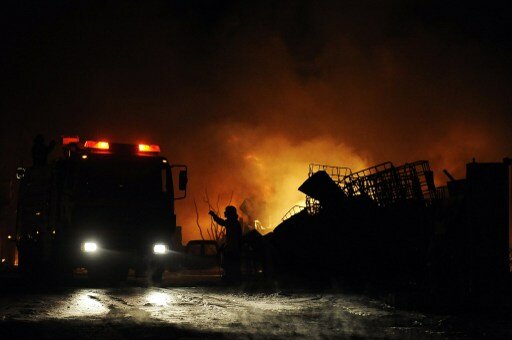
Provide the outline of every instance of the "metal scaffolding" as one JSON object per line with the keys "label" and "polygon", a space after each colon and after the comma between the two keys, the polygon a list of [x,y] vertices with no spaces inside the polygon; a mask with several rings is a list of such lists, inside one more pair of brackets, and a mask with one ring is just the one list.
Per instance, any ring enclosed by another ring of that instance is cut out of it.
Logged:
{"label": "metal scaffolding", "polygon": [[[350,177],[352,173],[351,169],[347,167],[342,167],[330,165],[326,165],[311,163],[309,166],[308,177],[310,177],[315,173],[319,171],[325,171],[338,186],[343,187],[343,184],[346,178]],[[306,208],[309,214],[315,214],[319,211],[320,203],[316,200],[311,197],[306,196]]]}
{"label": "metal scaffolding", "polygon": [[[349,197],[366,197],[370,199],[380,206],[385,207],[404,201],[417,201],[429,205],[439,196],[438,191],[435,187],[433,179],[433,174],[430,169],[429,162],[425,160],[422,160],[411,163],[406,163],[400,166],[394,166],[391,162],[387,162],[375,165],[356,172],[352,172],[351,168],[328,165],[314,164],[309,164],[309,178],[318,171],[325,171],[332,179],[344,192]],[[306,208],[310,214],[314,214],[318,212],[321,204],[316,200],[310,197],[306,197]]]}

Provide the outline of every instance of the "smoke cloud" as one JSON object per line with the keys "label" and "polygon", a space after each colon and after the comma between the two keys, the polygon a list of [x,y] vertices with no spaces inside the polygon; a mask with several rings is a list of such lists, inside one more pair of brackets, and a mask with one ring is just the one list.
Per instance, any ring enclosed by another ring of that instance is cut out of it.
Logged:
{"label": "smoke cloud", "polygon": [[252,5],[230,2],[177,2],[142,5],[109,3],[100,8],[87,4],[11,9],[10,34],[2,38],[9,52],[3,56],[6,78],[10,84],[4,104],[5,124],[2,129],[2,177],[9,176],[19,162],[29,163],[29,150],[33,136],[40,132],[52,138],[65,134],[127,142],[158,142],[171,162],[188,164],[190,183],[189,198],[177,204],[178,223],[184,227],[184,240],[198,238],[192,197],[198,201],[201,224],[208,224],[207,207],[202,201],[207,188],[211,200],[239,205],[247,198],[263,201],[260,220],[275,226],[289,208],[304,198],[296,189],[306,177],[309,163],[324,163],[350,167],[355,170],[388,160],[397,164],[427,158],[437,173],[436,184],[445,184],[440,171],[445,167],[457,177],[464,177],[464,165],[474,157],[481,161],[497,161],[510,154],[512,143],[508,136],[511,126],[509,90],[511,79],[508,18],[498,9],[480,9],[477,21],[474,11],[433,4],[413,5],[397,1],[387,5],[341,4],[337,1],[260,2]]}

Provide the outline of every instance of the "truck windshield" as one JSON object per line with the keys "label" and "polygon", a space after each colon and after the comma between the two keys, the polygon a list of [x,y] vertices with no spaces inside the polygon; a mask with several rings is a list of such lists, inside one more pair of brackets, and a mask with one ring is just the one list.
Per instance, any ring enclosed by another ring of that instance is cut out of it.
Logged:
{"label": "truck windshield", "polygon": [[161,197],[162,193],[166,191],[167,173],[161,164],[152,159],[145,158],[125,160],[111,159],[91,159],[86,161],[81,164],[76,175],[76,189],[82,197],[101,197],[122,196],[127,198],[144,197]]}

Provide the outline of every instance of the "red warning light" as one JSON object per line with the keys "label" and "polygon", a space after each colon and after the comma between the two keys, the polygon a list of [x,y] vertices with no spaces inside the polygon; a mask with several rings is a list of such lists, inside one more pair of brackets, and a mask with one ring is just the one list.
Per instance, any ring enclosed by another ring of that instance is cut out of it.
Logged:
{"label": "red warning light", "polygon": [[75,143],[79,143],[79,137],[77,136],[63,136],[62,139],[62,143],[63,145],[67,145]]}
{"label": "red warning light", "polygon": [[139,144],[138,146],[139,152],[149,152],[158,153],[160,152],[160,148],[159,145],[153,145],[143,144]]}
{"label": "red warning light", "polygon": [[84,143],[84,147],[86,148],[104,150],[109,150],[109,143],[105,141],[94,141],[88,140]]}

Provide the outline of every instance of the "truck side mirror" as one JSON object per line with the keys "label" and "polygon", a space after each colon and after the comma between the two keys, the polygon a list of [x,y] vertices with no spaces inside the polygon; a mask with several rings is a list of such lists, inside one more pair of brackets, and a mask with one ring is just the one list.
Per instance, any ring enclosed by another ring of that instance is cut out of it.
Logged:
{"label": "truck side mirror", "polygon": [[19,181],[20,180],[24,178],[26,173],[26,169],[22,167],[18,167],[16,171],[16,177]]}
{"label": "truck side mirror", "polygon": [[179,195],[179,197],[174,196],[174,200],[178,200],[183,199],[186,197],[187,193],[187,185],[188,181],[187,172],[187,166],[185,165],[180,165],[176,164],[171,166],[171,169],[180,169],[178,175],[178,189],[182,192],[180,197]]}
{"label": "truck side mirror", "polygon": [[179,173],[179,190],[184,191],[186,190],[188,181],[187,172],[187,170],[181,170]]}

